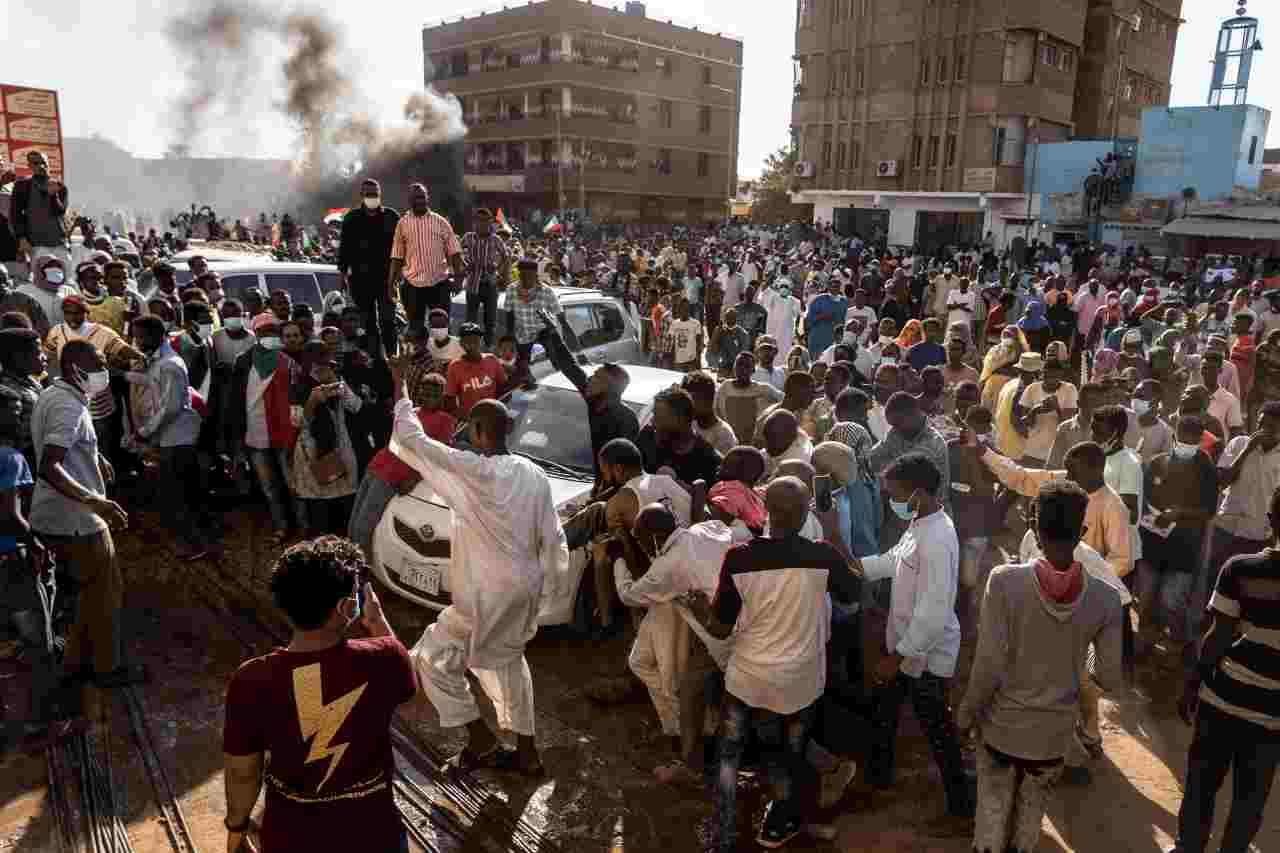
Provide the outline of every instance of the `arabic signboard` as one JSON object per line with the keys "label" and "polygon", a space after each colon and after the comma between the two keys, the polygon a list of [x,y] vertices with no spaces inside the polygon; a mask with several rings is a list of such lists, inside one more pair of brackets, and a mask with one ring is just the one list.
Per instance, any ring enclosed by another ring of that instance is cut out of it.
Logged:
{"label": "arabic signboard", "polygon": [[50,176],[58,180],[64,180],[62,133],[57,92],[50,90],[0,84],[0,158],[4,169],[14,168],[19,177],[30,176],[30,171],[27,165],[27,155],[34,150],[42,151],[48,159]]}
{"label": "arabic signboard", "polygon": [[491,175],[485,174],[466,174],[463,181],[472,192],[489,193],[525,193],[525,176],[521,174],[504,175],[500,174]]}
{"label": "arabic signboard", "polygon": [[993,167],[983,167],[979,168],[965,168],[963,178],[963,190],[967,192],[993,192],[996,186],[997,174],[997,169]]}

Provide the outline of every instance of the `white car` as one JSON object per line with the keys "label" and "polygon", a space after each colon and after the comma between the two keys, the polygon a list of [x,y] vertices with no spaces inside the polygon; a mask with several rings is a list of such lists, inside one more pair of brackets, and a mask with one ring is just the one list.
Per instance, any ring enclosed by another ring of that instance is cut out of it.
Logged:
{"label": "white car", "polygon": [[[516,422],[509,440],[509,449],[538,463],[548,475],[554,501],[563,520],[582,507],[593,485],[592,449],[585,401],[561,372],[542,379],[536,389],[513,391],[505,400]],[[373,536],[372,570],[388,589],[404,598],[438,612],[453,602],[448,587],[452,517],[448,506],[423,482],[409,495],[394,497],[383,514]],[[571,552],[568,576],[545,582],[538,622],[543,625],[561,625],[573,622],[577,595],[587,562],[587,548]],[[651,418],[654,397],[662,390],[681,381],[683,374],[645,366],[626,366],[631,381],[622,400],[636,412],[642,428]],[[421,459],[393,441],[390,449],[421,473],[427,470]],[[462,447],[462,432],[454,445]]]}

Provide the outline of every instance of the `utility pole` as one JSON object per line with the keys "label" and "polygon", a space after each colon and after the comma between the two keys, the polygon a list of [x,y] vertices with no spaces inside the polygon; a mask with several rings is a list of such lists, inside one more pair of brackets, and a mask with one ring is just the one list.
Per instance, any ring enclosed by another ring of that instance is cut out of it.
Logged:
{"label": "utility pole", "polygon": [[728,138],[726,160],[726,192],[727,214],[731,214],[733,201],[736,195],[736,188],[733,184],[734,156],[735,152],[734,145],[737,130],[738,108],[738,93],[736,89],[711,84],[710,88],[729,94],[731,98],[731,116],[730,133]]}

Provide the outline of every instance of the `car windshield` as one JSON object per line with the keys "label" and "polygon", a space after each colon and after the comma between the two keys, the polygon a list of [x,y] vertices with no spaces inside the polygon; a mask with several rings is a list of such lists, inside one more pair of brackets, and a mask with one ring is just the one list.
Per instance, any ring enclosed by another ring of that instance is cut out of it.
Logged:
{"label": "car windshield", "polygon": [[[550,474],[588,479],[593,476],[593,455],[585,401],[576,390],[541,385],[531,390],[515,390],[504,399],[515,422],[508,441],[508,449],[536,461]],[[467,428],[459,430],[455,445],[467,448]]]}

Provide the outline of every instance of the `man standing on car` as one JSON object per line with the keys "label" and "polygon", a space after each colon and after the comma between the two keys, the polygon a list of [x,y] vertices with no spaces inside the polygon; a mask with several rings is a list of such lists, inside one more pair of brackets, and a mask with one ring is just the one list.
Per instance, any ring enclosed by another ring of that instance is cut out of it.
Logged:
{"label": "man standing on car", "polygon": [[31,151],[26,158],[32,174],[30,178],[16,181],[13,187],[10,205],[9,223],[17,243],[17,257],[29,264],[38,256],[51,255],[60,259],[66,269],[71,260],[63,218],[67,210],[68,192],[63,182],[50,178],[47,158],[41,151]]}
{"label": "man standing on car", "polygon": [[515,337],[517,344],[517,363],[514,376],[518,379],[529,379],[528,371],[533,347],[545,333],[544,313],[548,313],[558,320],[562,329],[568,331],[573,338],[569,343],[571,351],[578,350],[578,342],[567,325],[563,321],[563,310],[553,288],[540,282],[538,278],[538,261],[529,257],[518,261],[518,281],[506,290],[507,333]]}
{"label": "man standing on car", "polygon": [[[429,193],[424,185],[416,183],[409,187],[411,212],[400,219],[396,226],[392,243],[390,272],[387,281],[388,299],[394,301],[397,297],[403,302],[410,330],[419,331],[423,329],[428,310],[434,308],[449,309],[452,292],[450,273],[459,279],[463,274],[463,262],[460,243],[448,219],[429,209]],[[399,287],[403,277],[405,287]]]}
{"label": "man standing on car", "polygon": [[348,212],[342,221],[337,266],[344,286],[361,312],[366,333],[364,350],[376,352],[379,339],[388,355],[397,352],[393,304],[387,283],[393,242],[400,217],[394,209],[382,205],[380,184],[375,180],[367,178],[360,187],[362,205]]}
{"label": "man standing on car", "polygon": [[480,308],[484,308],[484,344],[488,349],[494,346],[498,295],[501,290],[505,290],[509,282],[512,257],[504,241],[497,231],[491,212],[486,207],[475,210],[475,230],[463,236],[463,251],[467,269],[466,290],[466,322],[476,324]]}

